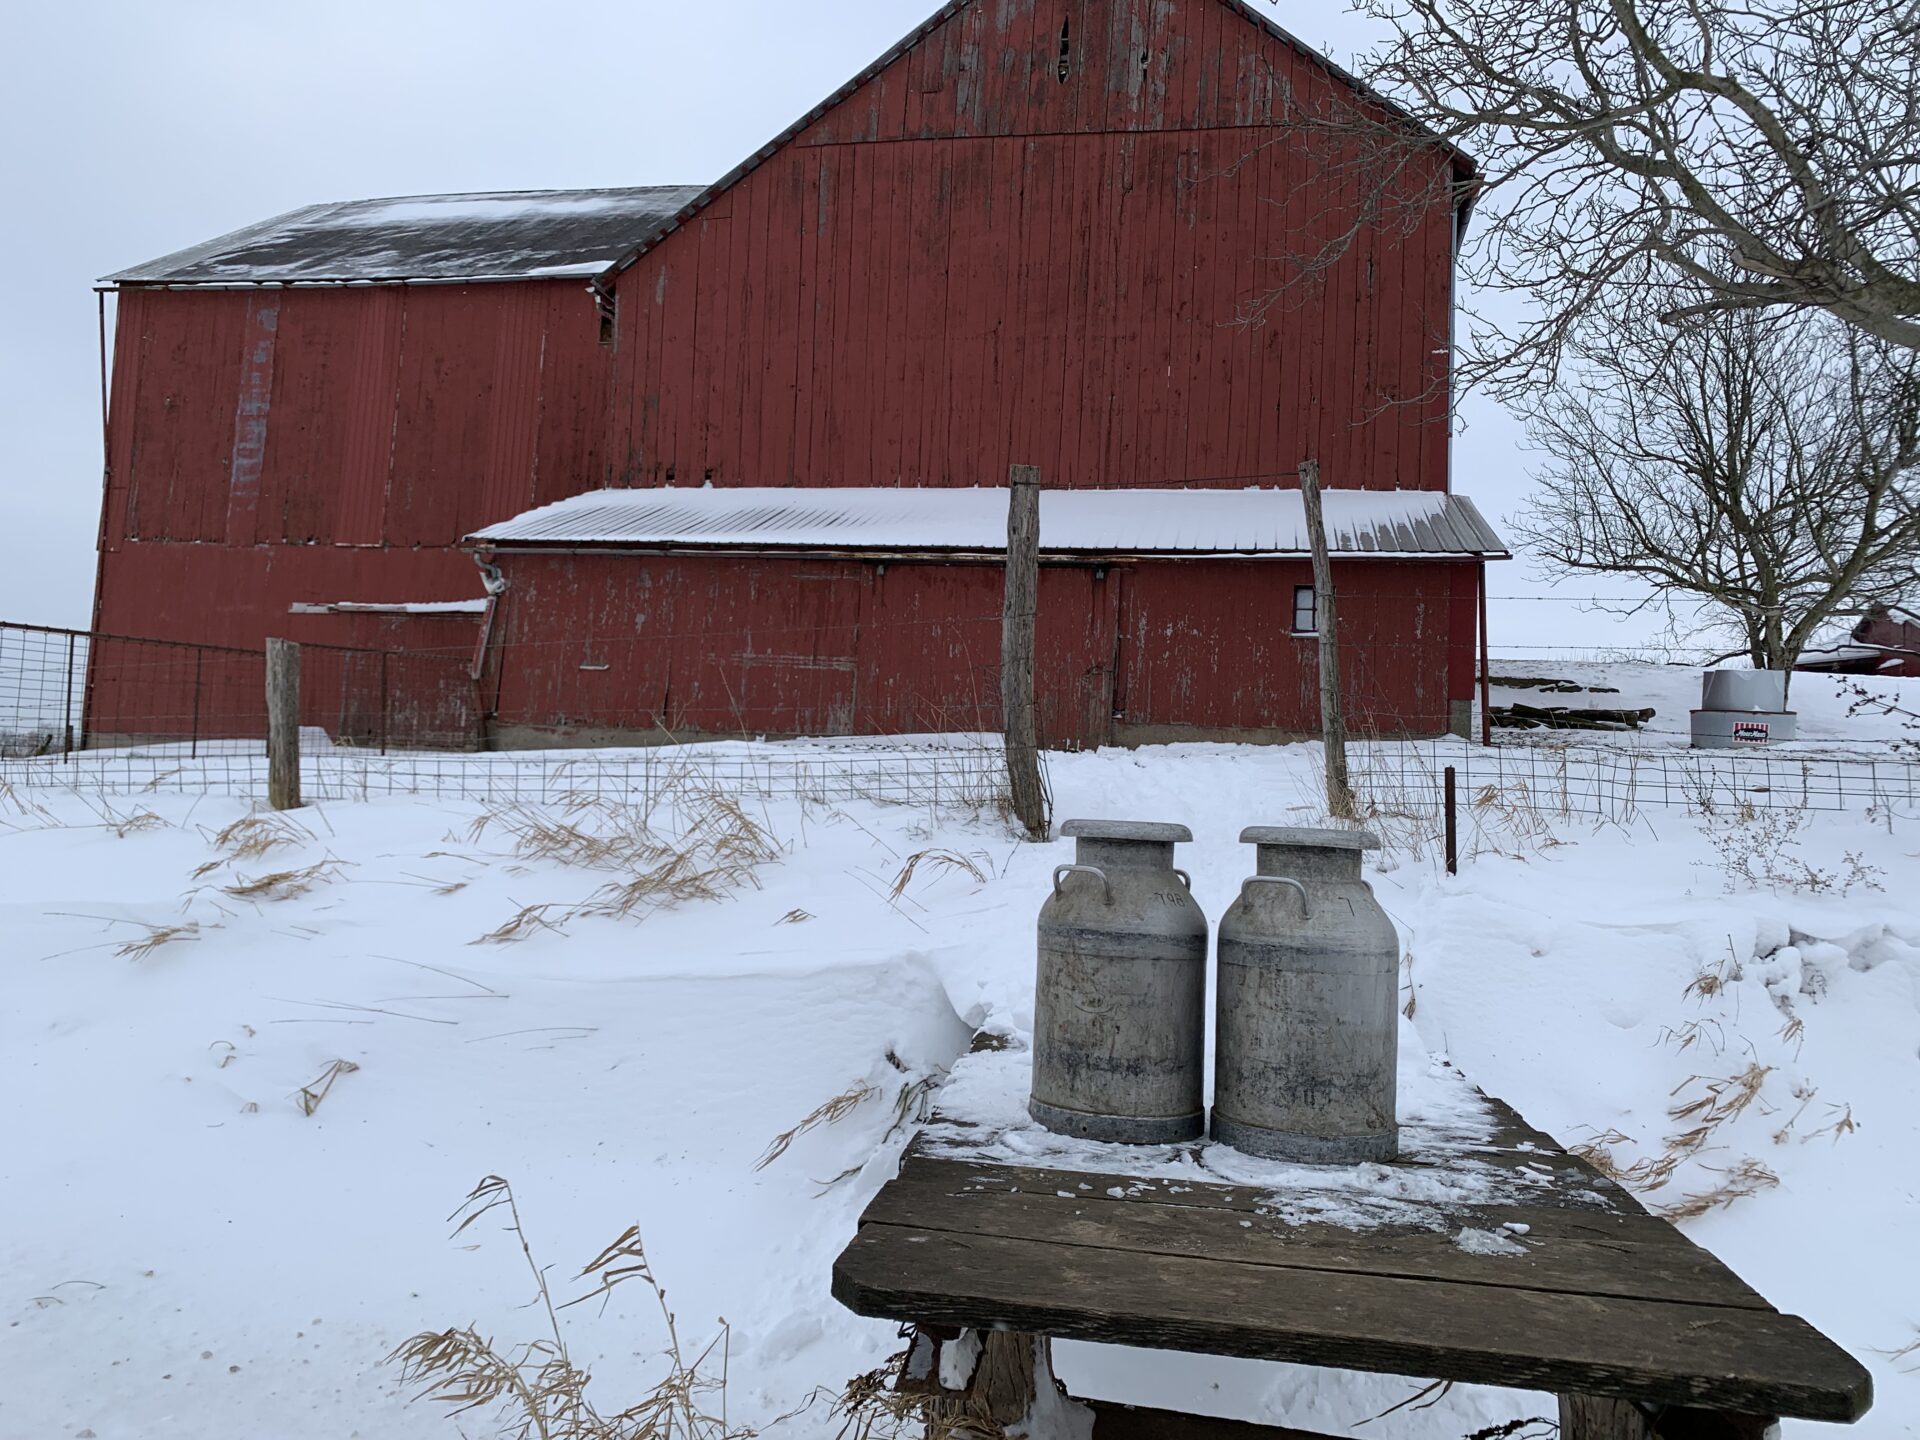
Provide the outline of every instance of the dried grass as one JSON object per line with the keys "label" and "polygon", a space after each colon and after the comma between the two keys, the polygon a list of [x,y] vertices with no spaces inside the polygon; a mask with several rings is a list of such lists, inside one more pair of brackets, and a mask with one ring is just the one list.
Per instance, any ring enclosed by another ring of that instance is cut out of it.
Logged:
{"label": "dried grass", "polygon": [[816,916],[802,908],[795,908],[784,915],[777,921],[775,925],[787,925],[804,923],[814,920]]}
{"label": "dried grass", "polygon": [[[388,1355],[406,1385],[416,1390],[415,1398],[448,1406],[452,1417],[490,1412],[498,1435],[516,1440],[750,1440],[755,1431],[729,1422],[726,1407],[731,1332],[723,1320],[716,1338],[689,1360],[664,1291],[652,1270],[637,1226],[633,1226],[586,1264],[575,1279],[589,1281],[591,1287],[575,1299],[556,1305],[543,1268],[535,1260],[509,1183],[494,1175],[479,1183],[452,1217],[456,1238],[485,1216],[503,1211],[532,1277],[547,1334],[531,1342],[503,1347],[471,1326],[415,1335]],[[629,1282],[638,1282],[652,1292],[665,1324],[667,1373],[633,1405],[613,1414],[603,1413],[590,1393],[591,1375],[573,1361],[559,1312],[592,1299],[604,1303]]]}
{"label": "dried grass", "polygon": [[235,898],[256,901],[285,901],[308,894],[320,885],[341,878],[343,863],[330,858],[301,869],[273,872],[253,879],[237,878],[235,883],[221,887],[224,893]]}
{"label": "dried grass", "polygon": [[360,1068],[357,1063],[343,1059],[336,1059],[313,1081],[296,1092],[294,1099],[304,1115],[311,1118],[327,1097],[338,1080],[344,1075],[357,1072]]}
{"label": "dried grass", "polygon": [[1730,1168],[1714,1171],[1726,1177],[1721,1182],[1703,1191],[1686,1195],[1679,1201],[1662,1209],[1659,1213],[1669,1220],[1695,1218],[1716,1209],[1725,1207],[1779,1185],[1779,1177],[1765,1165],[1752,1158],[1745,1158]]}
{"label": "dried grass", "polygon": [[756,1172],[764,1170],[785,1155],[795,1141],[806,1134],[823,1126],[839,1123],[881,1092],[865,1080],[858,1080],[847,1089],[823,1102],[792,1128],[775,1137],[753,1167]]}
{"label": "dried grass", "polygon": [[139,924],[146,933],[141,938],[124,943],[117,948],[116,955],[123,958],[144,959],[166,945],[183,942],[198,942],[202,929],[197,921],[159,926],[138,922],[129,922]]}
{"label": "dried grass", "polygon": [[757,868],[780,857],[783,848],[735,796],[712,791],[682,797],[681,823],[671,836],[655,831],[649,809],[593,799],[575,800],[560,814],[519,806],[478,818],[469,834],[476,841],[495,828],[510,836],[517,857],[591,869],[623,872],[626,878],[608,883],[578,904],[531,904],[474,943],[514,943],[542,930],[558,930],[582,918],[635,919],[686,903],[717,900],[757,883]]}
{"label": "dried grass", "polygon": [[276,849],[303,846],[316,838],[312,832],[284,814],[270,811],[255,811],[207,837],[212,846],[223,853],[220,858],[205,863],[194,871],[194,879],[203,878],[228,862],[253,862],[264,858]]}
{"label": "dried grass", "polygon": [[990,857],[978,852],[971,857],[943,847],[919,851],[910,856],[892,883],[888,896],[889,902],[896,902],[904,895],[916,876],[923,871],[928,874],[957,872],[965,875],[977,885],[984,885],[990,878],[986,865],[991,865]]}

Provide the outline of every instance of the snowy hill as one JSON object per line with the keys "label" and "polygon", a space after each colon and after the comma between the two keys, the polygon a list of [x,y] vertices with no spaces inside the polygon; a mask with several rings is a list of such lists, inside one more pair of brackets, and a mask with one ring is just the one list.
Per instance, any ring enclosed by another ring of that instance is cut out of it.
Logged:
{"label": "snowy hill", "polygon": [[[731,1323],[729,1404],[735,1421],[761,1426],[879,1363],[896,1346],[891,1326],[854,1319],[828,1296],[828,1268],[907,1138],[897,1121],[983,1021],[1020,1033],[1031,1021],[1033,917],[1070,844],[1021,845],[990,821],[861,802],[725,812],[691,791],[648,818],[601,806],[558,816],[404,799],[314,807],[283,828],[226,799],[0,800],[0,1127],[4,1127],[0,1435],[199,1440],[212,1434],[410,1440],[461,1433],[440,1409],[407,1402],[383,1356],[413,1333],[472,1322],[503,1344],[539,1335],[524,1259],[493,1223],[450,1239],[446,1218],[483,1175],[511,1180],[536,1254],[556,1284],[636,1222],[692,1347]],[[1409,1058],[1438,1053],[1567,1143],[1586,1143],[1646,1192],[1781,1308],[1807,1316],[1874,1368],[1880,1397],[1866,1434],[1920,1430],[1920,1380],[1897,1358],[1920,1322],[1920,1122],[1911,1103],[1920,1033],[1920,865],[1908,823],[1832,815],[1751,821],[1649,812],[1629,828],[1498,815],[1476,817],[1477,853],[1454,880],[1403,833],[1370,876],[1406,942]],[[1240,827],[1313,818],[1313,749],[1197,746],[1055,757],[1056,813],[1186,821],[1200,838],[1181,852],[1208,915],[1219,916],[1251,865]],[[1060,1371],[1081,1392],[1374,1437],[1451,1437],[1546,1409],[1545,1397],[1468,1389],[1355,1430],[1424,1382],[1061,1346]],[[662,1330],[650,1296],[628,1292],[563,1313],[575,1353],[617,1410],[659,1373]],[[772,1433],[827,1438],[839,1424],[818,1404]],[[836,1097],[851,1097],[762,1168],[770,1143]]]}

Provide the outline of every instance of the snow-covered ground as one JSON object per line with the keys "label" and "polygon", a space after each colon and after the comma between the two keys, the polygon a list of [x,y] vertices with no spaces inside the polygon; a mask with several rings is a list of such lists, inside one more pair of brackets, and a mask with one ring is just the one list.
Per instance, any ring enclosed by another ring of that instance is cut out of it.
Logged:
{"label": "snow-covered ground", "polygon": [[[472,1322],[503,1345],[542,1334],[523,1257],[491,1218],[451,1239],[446,1218],[483,1176],[506,1177],[554,1288],[636,1222],[692,1349],[729,1321],[730,1417],[761,1425],[880,1362],[896,1345],[891,1326],[852,1318],[827,1293],[829,1266],[902,1146],[897,1097],[959,1054],[976,1024],[1030,1025],[1033,916],[1070,843],[1019,845],[995,822],[870,802],[772,802],[752,815],[782,852],[762,861],[711,829],[700,852],[711,896],[614,916],[606,889],[651,863],[631,848],[567,844],[537,819],[467,802],[399,798],[312,806],[269,851],[236,859],[239,800],[36,794],[0,803],[0,1376],[0,1437],[450,1437],[461,1432],[439,1409],[407,1402],[383,1356],[413,1333]],[[1697,1209],[1728,1184],[1755,1192],[1681,1223],[1783,1309],[1806,1315],[1874,1369],[1879,1400],[1862,1434],[1920,1433],[1920,1314],[1920,845],[1908,822],[1840,815],[1711,818],[1645,813],[1629,828],[1484,815],[1480,853],[1452,880],[1401,832],[1370,877],[1406,941],[1412,1020],[1404,1033],[1567,1142],[1595,1141],[1621,1171],[1673,1164],[1647,1204]],[[1182,856],[1208,914],[1220,915],[1250,867],[1241,826],[1312,819],[1314,749],[1192,746],[1054,757],[1056,813],[1186,821],[1200,838]],[[1080,1392],[1374,1437],[1451,1437],[1548,1407],[1545,1397],[1466,1389],[1355,1430],[1422,1382],[1062,1345],[1058,1368]],[[660,1372],[661,1322],[649,1296],[630,1289],[563,1313],[574,1355],[615,1410]],[[756,1170],[774,1136],[862,1083],[874,1093]],[[653,816],[657,832],[678,835],[712,810],[693,795]],[[825,1438],[839,1427],[818,1404],[773,1433]],[[624,817],[601,810],[572,817],[584,831],[619,835]],[[509,940],[480,944],[533,905]]]}

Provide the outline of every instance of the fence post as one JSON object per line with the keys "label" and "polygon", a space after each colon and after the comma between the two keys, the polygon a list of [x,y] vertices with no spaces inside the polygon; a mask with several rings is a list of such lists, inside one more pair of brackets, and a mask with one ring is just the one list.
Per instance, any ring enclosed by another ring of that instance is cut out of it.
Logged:
{"label": "fence post", "polygon": [[1039,547],[1039,468],[1031,465],[1015,465],[1010,468],[1008,542],[1004,595],[1001,669],[1004,745],[1013,814],[1034,840],[1047,839],[1051,825],[1038,764],[1035,704],[1035,648]]}
{"label": "fence post", "polygon": [[1446,871],[1450,875],[1458,875],[1457,792],[1457,772],[1454,766],[1448,765],[1444,772],[1445,842]]}
{"label": "fence post", "polygon": [[1353,820],[1357,814],[1348,774],[1345,724],[1339,685],[1336,600],[1323,515],[1318,461],[1310,459],[1302,462],[1299,473],[1305,518],[1312,550],[1316,618],[1318,633],[1320,703],[1326,775],[1326,796],[1329,813],[1338,820]]}
{"label": "fence post", "polygon": [[70,757],[73,750],[74,731],[73,716],[73,682],[76,635],[69,632],[67,639],[65,694],[62,717],[64,738],[64,755]]}
{"label": "fence post", "polygon": [[204,650],[195,650],[195,674],[190,753],[193,758],[197,758],[197,746],[199,734],[202,700],[202,685]]}
{"label": "fence post", "polygon": [[380,655],[380,755],[388,754],[390,724],[389,669],[390,652],[382,651]]}
{"label": "fence post", "polygon": [[268,800],[274,810],[287,810],[301,807],[299,727],[300,713],[300,648],[296,643],[270,638],[266,643],[266,697],[268,721]]}

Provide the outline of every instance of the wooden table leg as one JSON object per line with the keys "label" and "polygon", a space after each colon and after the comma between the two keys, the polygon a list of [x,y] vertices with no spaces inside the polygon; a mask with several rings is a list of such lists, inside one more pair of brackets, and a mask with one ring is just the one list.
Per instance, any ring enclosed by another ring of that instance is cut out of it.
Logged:
{"label": "wooden table leg", "polygon": [[964,1332],[953,1338],[922,1329],[917,1332],[908,1364],[909,1381],[924,1377],[930,1432],[942,1432],[975,1422],[991,1433],[1029,1423],[1057,1435],[1091,1436],[1093,1412],[1067,1396],[1052,1374],[1050,1338],[1013,1332]]}
{"label": "wooden table leg", "polygon": [[1771,1417],[1731,1414],[1665,1406],[1652,1413],[1631,1402],[1596,1396],[1571,1395],[1560,1397],[1561,1440],[1779,1440],[1778,1420]]}

